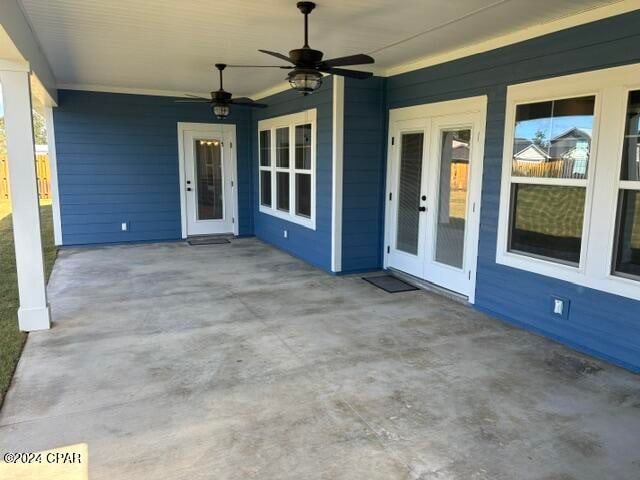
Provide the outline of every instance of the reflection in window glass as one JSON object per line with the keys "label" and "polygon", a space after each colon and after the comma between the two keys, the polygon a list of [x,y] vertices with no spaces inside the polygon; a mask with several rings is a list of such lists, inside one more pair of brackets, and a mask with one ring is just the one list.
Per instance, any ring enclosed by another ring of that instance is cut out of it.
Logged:
{"label": "reflection in window glass", "polygon": [[640,191],[626,190],[622,190],[620,194],[620,204],[618,216],[617,241],[617,248],[614,272],[615,273],[633,276],[640,279]]}
{"label": "reflection in window glass", "polygon": [[464,242],[466,222],[471,130],[465,129],[454,131],[442,131],[442,147],[440,163],[439,195],[438,202],[437,231],[435,261],[459,268],[463,268]]}
{"label": "reflection in window glass", "polygon": [[628,190],[622,190],[620,193],[620,207],[618,213],[618,233],[614,273],[634,276],[640,279],[640,191]]}
{"label": "reflection in window glass", "polygon": [[260,171],[260,177],[261,199],[261,204],[270,208],[272,203],[271,180],[271,171]]}
{"label": "reflection in window glass", "polygon": [[513,153],[512,175],[527,177],[565,178],[583,179],[587,177],[594,117],[595,96],[591,96],[527,104],[517,106]]}
{"label": "reflection in window glass", "polygon": [[277,172],[276,176],[276,180],[277,186],[276,185],[277,197],[277,209],[284,211],[289,211],[289,173],[283,172]]}
{"label": "reflection in window glass", "polygon": [[260,131],[260,166],[271,166],[270,155],[270,150],[271,144],[270,140],[271,136],[271,130]]}
{"label": "reflection in window glass", "polygon": [[295,175],[296,179],[296,214],[299,215],[310,218],[311,216],[311,174],[304,174],[298,173]]}
{"label": "reflection in window glass", "polygon": [[295,168],[308,170],[311,169],[311,124],[307,124],[303,125],[295,126],[295,135],[296,139],[295,152]]}
{"label": "reflection in window glass", "polygon": [[287,127],[276,129],[276,167],[285,168],[289,168],[289,128]]}
{"label": "reflection in window glass", "polygon": [[634,91],[629,94],[628,102],[624,144],[623,151],[621,179],[631,181],[640,181],[640,91]]}
{"label": "reflection in window glass", "polygon": [[541,185],[513,184],[509,250],[577,265],[580,260],[580,256],[586,189],[582,187],[576,187]]}

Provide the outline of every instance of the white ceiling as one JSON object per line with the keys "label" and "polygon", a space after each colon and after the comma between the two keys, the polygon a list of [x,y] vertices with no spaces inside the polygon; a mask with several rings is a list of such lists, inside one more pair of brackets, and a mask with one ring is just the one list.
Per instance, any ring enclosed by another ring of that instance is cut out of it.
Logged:
{"label": "white ceiling", "polygon": [[[258,48],[287,52],[302,45],[302,16],[295,7],[296,0],[20,0],[55,74],[59,85],[68,85],[184,92],[205,92],[217,88],[217,79],[212,72],[213,63],[274,64],[270,57],[257,52]],[[325,58],[358,53],[370,53],[396,42],[410,39],[402,44],[373,53],[377,73],[423,57],[435,55],[612,3],[617,0],[317,0],[318,7],[310,17],[310,46],[325,52]],[[225,72],[225,87],[236,95],[254,94],[281,82],[285,71],[274,69],[236,69]]]}

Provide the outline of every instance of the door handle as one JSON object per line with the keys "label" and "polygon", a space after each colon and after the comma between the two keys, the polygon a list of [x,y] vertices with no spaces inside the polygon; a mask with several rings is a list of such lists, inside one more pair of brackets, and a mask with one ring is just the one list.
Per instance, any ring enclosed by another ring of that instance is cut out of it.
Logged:
{"label": "door handle", "polygon": [[419,210],[420,212],[424,212],[426,211],[426,207],[422,206],[420,208],[419,206]]}

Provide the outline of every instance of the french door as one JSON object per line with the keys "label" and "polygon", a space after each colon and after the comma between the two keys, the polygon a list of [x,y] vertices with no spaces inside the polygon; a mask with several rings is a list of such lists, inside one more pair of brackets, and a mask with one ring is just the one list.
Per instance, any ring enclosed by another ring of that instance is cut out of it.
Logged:
{"label": "french door", "polygon": [[181,177],[184,203],[183,212],[183,223],[186,228],[186,236],[211,234],[234,233],[235,219],[235,162],[231,151],[234,141],[234,132],[226,126],[218,125],[195,124],[181,127],[183,156]]}
{"label": "french door", "polygon": [[477,110],[469,99],[391,111],[390,120],[391,139],[388,161],[386,232],[386,266],[408,273],[473,299],[479,223],[479,204],[481,184],[483,148],[483,134],[486,104],[476,99]]}

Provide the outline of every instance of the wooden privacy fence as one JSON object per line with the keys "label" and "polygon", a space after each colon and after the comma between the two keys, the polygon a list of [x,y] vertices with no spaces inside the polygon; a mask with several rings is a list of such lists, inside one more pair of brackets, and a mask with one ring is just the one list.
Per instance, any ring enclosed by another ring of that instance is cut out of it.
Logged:
{"label": "wooden privacy fence", "polygon": [[[36,169],[39,197],[41,199],[51,199],[51,193],[50,171],[48,157],[47,153],[36,153]],[[0,200],[10,200],[10,193],[8,175],[8,162],[6,154],[0,154]]]}

